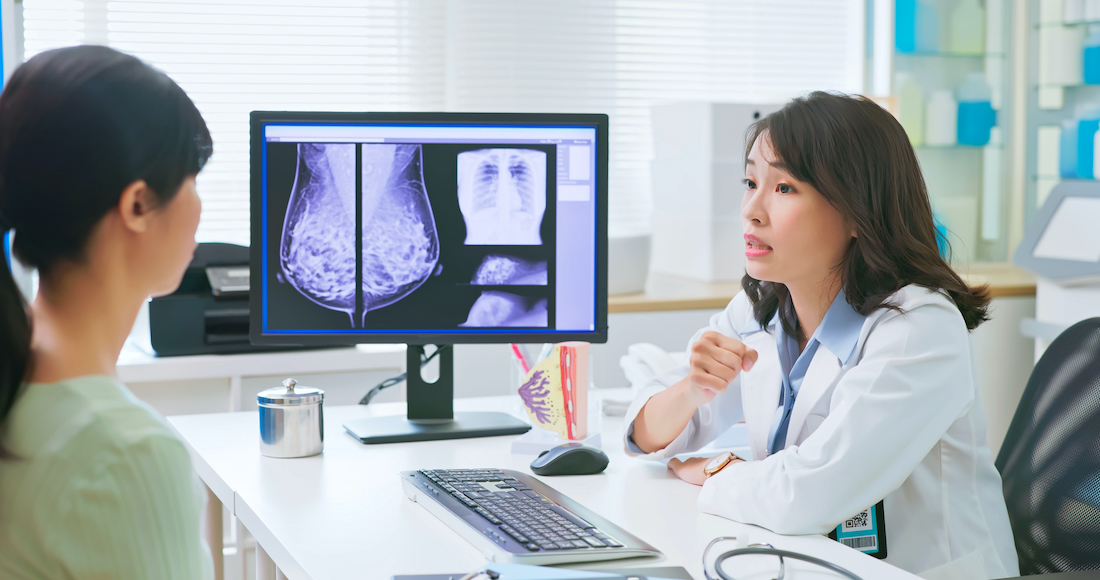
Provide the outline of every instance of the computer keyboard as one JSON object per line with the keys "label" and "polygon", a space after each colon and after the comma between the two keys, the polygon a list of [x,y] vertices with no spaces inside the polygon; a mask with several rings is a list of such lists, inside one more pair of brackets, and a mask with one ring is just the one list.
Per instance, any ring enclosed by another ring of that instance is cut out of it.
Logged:
{"label": "computer keyboard", "polygon": [[473,544],[492,561],[534,564],[552,564],[662,555],[656,549],[529,475],[510,470],[488,469],[452,469],[401,472],[402,482],[407,496],[424,507]]}

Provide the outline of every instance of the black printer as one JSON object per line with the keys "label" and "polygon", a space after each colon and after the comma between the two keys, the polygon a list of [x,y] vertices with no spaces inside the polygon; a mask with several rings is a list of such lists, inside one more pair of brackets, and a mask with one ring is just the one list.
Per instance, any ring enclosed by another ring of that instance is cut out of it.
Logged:
{"label": "black printer", "polygon": [[148,305],[151,348],[159,356],[191,355],[198,354],[255,352],[296,349],[301,347],[275,346],[253,346],[249,339],[249,248],[228,243],[203,243],[198,246],[178,289],[172,294],[152,299]]}

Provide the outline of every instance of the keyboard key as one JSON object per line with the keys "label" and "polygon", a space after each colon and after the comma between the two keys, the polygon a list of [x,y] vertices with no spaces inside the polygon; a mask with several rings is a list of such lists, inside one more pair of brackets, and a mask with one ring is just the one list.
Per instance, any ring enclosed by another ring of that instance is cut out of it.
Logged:
{"label": "keyboard key", "polygon": [[531,551],[539,551],[540,548],[539,545],[533,542],[527,542],[526,545],[527,549]]}
{"label": "keyboard key", "polygon": [[605,543],[591,536],[588,536],[581,539],[591,546],[600,548],[605,547]]}
{"label": "keyboard key", "polygon": [[589,544],[583,541],[577,540],[572,540],[571,542],[574,547],[579,548],[586,548],[590,547]]}

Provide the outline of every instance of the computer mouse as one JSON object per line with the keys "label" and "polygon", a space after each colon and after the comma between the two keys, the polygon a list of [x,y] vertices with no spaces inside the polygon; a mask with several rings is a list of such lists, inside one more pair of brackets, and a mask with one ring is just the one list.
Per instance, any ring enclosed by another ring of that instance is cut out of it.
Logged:
{"label": "computer mouse", "polygon": [[561,475],[584,475],[600,473],[608,466],[609,458],[599,449],[576,442],[571,442],[551,448],[538,456],[530,465],[532,472],[538,475],[550,476]]}

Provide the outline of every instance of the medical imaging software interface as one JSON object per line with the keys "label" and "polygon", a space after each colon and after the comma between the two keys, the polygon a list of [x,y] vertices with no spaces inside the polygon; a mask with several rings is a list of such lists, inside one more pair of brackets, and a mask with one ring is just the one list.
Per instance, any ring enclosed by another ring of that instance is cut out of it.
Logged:
{"label": "medical imaging software interface", "polygon": [[263,330],[269,334],[325,334],[439,332],[445,333],[586,332],[596,330],[596,131],[593,127],[336,124],[267,123],[263,128],[262,190]]}

